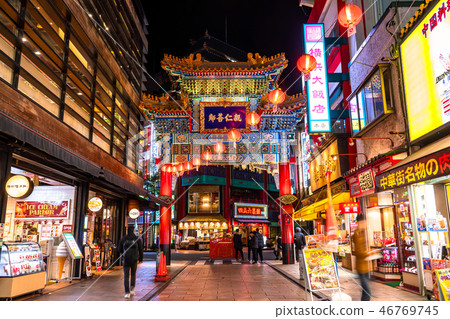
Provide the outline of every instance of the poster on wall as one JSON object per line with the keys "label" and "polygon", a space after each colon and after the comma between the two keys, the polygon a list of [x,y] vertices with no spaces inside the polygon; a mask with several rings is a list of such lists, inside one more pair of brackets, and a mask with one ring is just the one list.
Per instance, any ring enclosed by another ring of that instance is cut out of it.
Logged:
{"label": "poster on wall", "polygon": [[445,268],[447,269],[443,269],[437,270],[435,272],[436,280],[438,288],[439,296],[439,300],[446,301],[450,301],[450,268]]}
{"label": "poster on wall", "polygon": [[64,219],[68,218],[69,206],[69,200],[63,200],[59,201],[17,201],[15,208],[15,219],[36,219],[59,218]]}
{"label": "poster on wall", "polygon": [[423,215],[419,218],[416,218],[417,223],[417,227],[418,231],[427,231],[426,221]]}
{"label": "poster on wall", "polygon": [[435,218],[427,218],[427,230],[430,231],[447,231],[448,229],[447,224],[447,220],[441,215],[439,215]]}
{"label": "poster on wall", "polygon": [[89,277],[91,277],[92,276],[91,261],[90,246],[88,245],[86,245],[84,249],[85,253],[86,272],[86,276]]}
{"label": "poster on wall", "polygon": [[411,141],[414,141],[439,128],[450,121],[450,42],[447,37],[450,32],[450,4],[447,0],[436,1],[434,6],[422,20],[405,39],[401,46],[401,58],[404,77],[405,92]]}
{"label": "poster on wall", "polygon": [[310,289],[313,291],[331,289],[339,289],[339,284],[338,277],[336,271],[336,266],[333,254],[322,249],[305,249],[303,252],[304,256],[304,260],[306,267],[307,278],[309,283]]}

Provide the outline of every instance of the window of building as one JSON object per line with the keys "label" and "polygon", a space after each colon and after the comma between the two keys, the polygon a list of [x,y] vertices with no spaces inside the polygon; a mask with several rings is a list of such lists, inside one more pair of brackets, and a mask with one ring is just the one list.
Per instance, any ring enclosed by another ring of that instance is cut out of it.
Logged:
{"label": "window of building", "polygon": [[391,75],[389,65],[379,65],[376,69],[363,84],[360,88],[355,91],[349,98],[350,104],[353,132],[356,133],[360,131],[365,127],[376,121],[384,116],[393,112]]}
{"label": "window of building", "polygon": [[192,186],[189,191],[189,213],[219,213],[220,209],[219,205],[220,199],[219,186],[212,185],[204,186]]}
{"label": "window of building", "polygon": [[76,117],[71,114],[71,112],[66,110],[64,114],[64,122],[68,124],[72,129],[84,136],[84,137],[89,138],[89,122],[85,122],[76,118]]}
{"label": "window of building", "polygon": [[54,115],[59,117],[59,111],[60,109],[58,99],[55,97],[31,76],[27,73],[23,71],[20,73],[24,75],[19,76],[18,89],[19,90],[42,107]]}

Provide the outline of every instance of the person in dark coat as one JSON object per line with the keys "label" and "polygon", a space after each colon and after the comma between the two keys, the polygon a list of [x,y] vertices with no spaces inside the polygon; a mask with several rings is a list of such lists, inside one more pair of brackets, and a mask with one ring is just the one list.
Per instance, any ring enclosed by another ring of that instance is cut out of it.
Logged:
{"label": "person in dark coat", "polygon": [[305,271],[303,261],[303,249],[305,248],[306,244],[306,239],[303,233],[302,232],[300,227],[296,227],[296,231],[294,235],[294,241],[296,250],[296,254],[297,262],[299,263],[299,267],[300,279],[303,280]]}
{"label": "person in dark coat", "polygon": [[248,261],[251,262],[252,248],[253,242],[255,239],[253,232],[250,232],[248,236],[247,242],[248,252]]}
{"label": "person in dark coat", "polygon": [[[121,254],[123,262],[124,278],[125,298],[128,299],[135,294],[134,289],[135,289],[136,275],[137,265],[138,261],[142,263],[143,261],[143,246],[142,239],[134,234],[134,226],[129,226],[127,230],[127,235],[126,235],[120,239],[118,247],[119,253]],[[130,283],[130,270],[131,272],[131,286]]]}
{"label": "person in dark coat", "polygon": [[239,231],[239,229],[237,229],[233,237],[233,241],[234,245],[235,253],[236,260],[239,261],[238,257],[238,253],[240,253],[241,259],[242,262],[244,259],[243,252],[242,237]]}
{"label": "person in dark coat", "polygon": [[[262,234],[260,233],[258,227],[255,232],[258,244],[257,248],[257,252],[260,258],[261,264],[263,260],[263,254],[264,240]],[[257,261],[257,258],[256,259]]]}
{"label": "person in dark coat", "polygon": [[251,246],[249,246],[252,250],[253,260],[253,264],[257,263],[258,259],[257,253],[258,249],[258,239],[257,235],[255,231],[253,231],[252,234],[252,238],[253,238],[251,242]]}

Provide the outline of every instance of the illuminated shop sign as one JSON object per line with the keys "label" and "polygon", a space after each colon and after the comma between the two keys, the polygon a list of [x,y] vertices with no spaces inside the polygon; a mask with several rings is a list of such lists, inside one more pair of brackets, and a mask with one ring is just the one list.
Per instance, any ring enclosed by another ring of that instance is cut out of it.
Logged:
{"label": "illuminated shop sign", "polygon": [[101,209],[103,204],[101,198],[97,197],[94,197],[89,200],[88,205],[89,210],[91,210],[93,212],[97,212]]}
{"label": "illuminated shop sign", "polygon": [[317,63],[315,69],[310,72],[310,79],[306,83],[308,102],[308,108],[309,130],[310,133],[324,133],[331,132],[328,87],[326,60],[324,28],[324,24],[305,24],[304,27],[305,52],[315,57]]}
{"label": "illuminated shop sign", "polygon": [[26,219],[59,218],[67,218],[69,209],[69,200],[64,200],[60,201],[17,201],[15,209],[15,219]]}
{"label": "illuminated shop sign", "polygon": [[228,130],[236,129],[240,131],[249,131],[249,128],[246,122],[246,115],[249,110],[250,102],[200,102],[200,119],[201,133],[224,133],[230,131]]}
{"label": "illuminated shop sign", "polygon": [[357,202],[342,202],[344,203],[339,203],[339,207],[340,211],[341,214],[352,213],[356,213],[356,214],[360,213],[360,204]]}
{"label": "illuminated shop sign", "polygon": [[378,191],[382,191],[417,183],[443,176],[450,175],[450,149],[445,149],[404,165],[376,176],[376,187]]}
{"label": "illuminated shop sign", "polygon": [[442,0],[437,2],[434,7],[415,28],[408,36],[401,45],[401,56],[407,106],[411,140],[414,141],[439,128],[450,121],[450,42],[448,36],[450,32],[450,2]]}
{"label": "illuminated shop sign", "polygon": [[240,218],[261,219],[267,219],[267,205],[261,204],[235,203],[235,207],[234,216],[236,218]]}
{"label": "illuminated shop sign", "polygon": [[348,178],[347,182],[349,183],[350,193],[352,197],[358,197],[369,194],[374,193],[375,189],[375,181],[374,174],[372,168],[366,170],[357,174],[355,174]]}
{"label": "illuminated shop sign", "polygon": [[30,178],[26,176],[20,175],[14,175],[7,180],[5,187],[6,193],[11,197],[15,198],[19,198],[19,199],[28,197],[32,192],[34,188],[34,185]]}
{"label": "illuminated shop sign", "polygon": [[330,145],[312,161],[311,161],[309,170],[310,174],[311,182],[311,191],[314,191],[326,185],[326,175],[327,171],[331,172],[330,181],[333,181],[340,177],[341,177],[341,165],[340,161],[339,156],[335,157],[336,154],[339,154],[337,141],[335,141]]}

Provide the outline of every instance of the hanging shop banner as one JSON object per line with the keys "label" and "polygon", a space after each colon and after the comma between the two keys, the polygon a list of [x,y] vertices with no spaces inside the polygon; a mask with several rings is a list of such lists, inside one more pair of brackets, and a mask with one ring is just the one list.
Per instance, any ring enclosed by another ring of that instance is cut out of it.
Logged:
{"label": "hanging shop banner", "polygon": [[315,192],[314,191],[326,185],[326,176],[327,170],[331,172],[330,180],[331,182],[342,176],[341,175],[341,165],[339,157],[334,155],[339,154],[337,140],[336,140],[311,162],[309,171],[311,178],[311,191]]}
{"label": "hanging shop banner", "polygon": [[341,214],[354,213],[359,214],[360,212],[360,206],[359,202],[342,202],[344,203],[339,203],[339,207],[340,211]]}
{"label": "hanging shop banner", "polygon": [[63,233],[63,238],[65,242],[67,247],[69,247],[69,252],[71,256],[72,259],[79,259],[83,258],[83,254],[82,254],[80,249],[77,243],[72,234],[73,233]]}
{"label": "hanging shop banner", "polygon": [[450,32],[450,4],[447,0],[436,1],[434,6],[415,27],[412,32],[408,35],[401,45],[401,57],[408,117],[411,141],[417,140],[431,132],[435,132],[444,126],[449,126],[450,116],[450,42],[447,37]]}
{"label": "hanging shop banner", "polygon": [[326,62],[324,27],[324,24],[304,24],[304,32],[305,52],[315,57],[317,63],[315,69],[310,72],[310,79],[306,81],[307,85],[308,109],[309,131],[311,133],[324,133],[331,132],[330,112],[329,103],[328,84]]}
{"label": "hanging shop banner", "polygon": [[63,200],[61,201],[17,201],[15,209],[15,218],[24,219],[34,219],[61,218],[65,219],[68,218],[69,204],[69,200]]}
{"label": "hanging shop banner", "polygon": [[34,185],[32,181],[29,177],[22,175],[14,175],[8,179],[5,186],[6,193],[11,197],[15,198],[19,198],[19,199],[28,197],[33,191],[34,187]]}
{"label": "hanging shop banner", "polygon": [[237,218],[241,218],[262,219],[267,219],[268,210],[267,205],[261,204],[235,203],[234,212],[234,217]]}
{"label": "hanging shop banner", "polygon": [[88,205],[89,210],[93,212],[98,212],[102,207],[103,203],[100,197],[94,197],[89,200]]}
{"label": "hanging shop banner", "polygon": [[248,111],[249,113],[250,102],[200,102],[200,133],[225,133],[233,129],[236,129],[240,131],[250,131],[249,127],[246,122],[246,116]]}
{"label": "hanging shop banner", "polygon": [[450,175],[450,149],[445,149],[427,156],[398,167],[376,176],[376,187],[377,191],[383,191],[405,186],[412,184],[421,182],[446,175]]}
{"label": "hanging shop banner", "polygon": [[322,249],[305,249],[303,251],[306,268],[307,277],[310,290],[314,291],[332,289],[339,289],[339,284],[338,277],[336,271],[336,267],[335,260],[332,253],[325,251]]}

